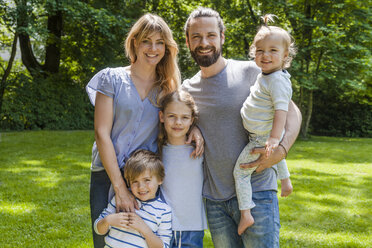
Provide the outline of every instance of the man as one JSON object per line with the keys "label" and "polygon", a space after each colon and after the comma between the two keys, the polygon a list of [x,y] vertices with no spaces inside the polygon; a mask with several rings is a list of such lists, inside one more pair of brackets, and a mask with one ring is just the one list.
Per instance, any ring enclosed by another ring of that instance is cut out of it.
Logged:
{"label": "man", "polygon": [[[259,166],[251,179],[253,197],[256,207],[252,209],[252,215],[255,220],[254,226],[249,227],[240,237],[237,231],[240,215],[234,186],[233,169],[240,152],[249,141],[248,134],[244,129],[240,115],[240,109],[250,92],[250,88],[254,83],[260,70],[252,61],[244,61],[226,60],[221,54],[224,41],[224,26],[222,20],[216,11],[206,8],[198,8],[190,14],[185,26],[186,42],[192,56],[201,69],[193,78],[186,80],[183,84],[183,88],[191,93],[197,104],[200,114],[198,125],[205,139],[205,152],[204,171],[205,179],[203,189],[203,194],[206,199],[207,216],[213,242],[216,248],[253,247],[279,247],[279,216],[278,201],[276,193],[277,187],[276,163],[283,159],[294,142],[299,132],[301,121],[301,115],[297,107],[291,101],[287,117],[286,133],[278,148],[267,159],[263,155],[256,161],[250,164],[242,164],[243,168]],[[254,152],[264,155],[265,148],[256,148]]]}

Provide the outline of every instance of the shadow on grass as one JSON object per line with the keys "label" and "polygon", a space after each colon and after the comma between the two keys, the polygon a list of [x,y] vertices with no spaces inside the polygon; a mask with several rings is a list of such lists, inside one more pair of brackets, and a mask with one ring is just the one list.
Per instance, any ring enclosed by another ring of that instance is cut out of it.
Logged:
{"label": "shadow on grass", "polygon": [[[2,134],[0,145],[0,211],[2,240],[9,245],[4,247],[43,247],[47,244],[56,247],[92,247],[91,238],[89,200],[90,154],[94,139],[92,131],[60,132],[41,131],[37,132],[9,133]],[[296,191],[287,199],[280,199],[280,210],[282,227],[281,247],[367,247],[371,242],[366,240],[370,231],[371,221],[370,209],[372,196],[372,176],[367,174],[353,175],[350,169],[342,174],[299,167],[293,170],[291,179]],[[298,160],[305,159],[320,163],[325,167],[328,163],[343,164],[350,163],[367,165],[372,163],[372,159],[367,151],[372,147],[371,140],[359,139],[355,140],[317,137],[309,141],[299,141],[291,151],[289,159]],[[319,234],[339,234],[340,240],[323,238]],[[357,239],[368,244],[362,246]],[[209,242],[207,247],[213,247]]]}
{"label": "shadow on grass", "polygon": [[[0,228],[2,239],[6,241],[8,247],[43,247],[47,244],[57,247],[73,247],[73,243],[85,244],[87,248],[91,246],[91,241],[90,228],[89,192],[90,162],[90,153],[93,141],[92,132],[28,132],[18,133],[2,134],[2,141],[0,147],[2,154],[0,158],[0,188],[1,194],[0,217],[3,223]],[[22,230],[22,234],[18,237],[12,233],[12,230]],[[8,206],[22,206],[17,209]]]}
{"label": "shadow on grass", "polygon": [[299,139],[294,146],[289,154],[289,158],[295,160],[299,160],[304,159],[320,163],[325,163],[325,162],[337,164],[351,163],[364,164],[372,164],[372,157],[369,150],[372,145],[372,139],[356,139],[344,138],[322,137],[313,137],[309,140],[304,141]]}
{"label": "shadow on grass", "polygon": [[[370,212],[372,185],[372,176],[367,175],[355,177],[351,174],[346,174],[342,176],[335,174],[321,172],[314,170],[302,168],[293,170],[291,178],[294,188],[294,193],[288,198],[280,198],[280,207],[281,223],[287,234],[281,236],[281,243],[282,247],[368,247],[371,243],[371,239],[368,238],[372,221],[372,217]],[[332,239],[326,238],[321,235],[333,235],[337,238]]]}

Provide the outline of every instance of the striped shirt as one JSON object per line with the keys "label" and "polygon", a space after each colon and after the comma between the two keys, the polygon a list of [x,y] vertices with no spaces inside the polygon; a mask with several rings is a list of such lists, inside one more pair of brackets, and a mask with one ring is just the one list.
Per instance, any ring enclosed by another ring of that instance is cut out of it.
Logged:
{"label": "striped shirt", "polygon": [[[171,208],[158,196],[150,201],[140,201],[137,199],[141,210],[135,210],[136,214],[139,215],[150,228],[163,242],[163,247],[168,248],[172,236],[171,221]],[[110,226],[109,231],[105,238],[105,247],[112,248],[134,247],[139,248],[146,248],[148,247],[144,237],[136,230],[128,228],[121,228]],[[106,208],[103,211],[95,222],[94,227],[96,233],[102,235],[97,229],[97,225],[98,221],[104,218],[108,215],[116,213],[115,198],[114,196]]]}

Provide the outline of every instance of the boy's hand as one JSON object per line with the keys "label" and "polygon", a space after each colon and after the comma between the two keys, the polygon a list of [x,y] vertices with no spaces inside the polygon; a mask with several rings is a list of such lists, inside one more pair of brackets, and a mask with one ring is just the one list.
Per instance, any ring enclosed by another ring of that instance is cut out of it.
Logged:
{"label": "boy's hand", "polygon": [[129,223],[128,226],[129,227],[135,230],[136,230],[142,234],[143,234],[149,231],[149,227],[147,225],[140,216],[139,216],[135,213],[125,213],[127,214]]}
{"label": "boy's hand", "polygon": [[278,147],[280,140],[276,138],[272,137],[269,137],[265,144],[266,156],[267,159],[272,153],[274,149]]}
{"label": "boy's hand", "polygon": [[108,215],[105,219],[106,219],[107,223],[111,226],[113,226],[123,228],[128,228],[129,223],[129,218],[128,213],[120,212],[122,213],[117,213]]}

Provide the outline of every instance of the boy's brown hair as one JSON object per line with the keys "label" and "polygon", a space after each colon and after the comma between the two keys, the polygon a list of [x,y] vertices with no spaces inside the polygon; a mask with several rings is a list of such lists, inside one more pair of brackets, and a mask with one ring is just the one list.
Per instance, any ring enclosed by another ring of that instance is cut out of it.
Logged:
{"label": "boy's brown hair", "polygon": [[155,175],[159,181],[163,181],[165,175],[163,163],[160,159],[159,155],[153,152],[146,150],[142,149],[134,152],[131,156],[126,163],[124,167],[124,177],[130,187],[132,181],[134,180],[141,174],[147,170],[149,170],[151,175]]}

